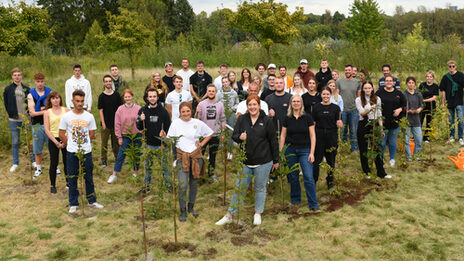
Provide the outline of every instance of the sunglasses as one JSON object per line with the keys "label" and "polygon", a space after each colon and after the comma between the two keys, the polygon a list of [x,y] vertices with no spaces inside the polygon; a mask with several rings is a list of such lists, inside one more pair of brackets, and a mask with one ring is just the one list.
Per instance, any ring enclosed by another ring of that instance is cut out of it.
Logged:
{"label": "sunglasses", "polygon": [[449,65],[448,67],[451,68],[455,68],[457,66],[453,65]]}

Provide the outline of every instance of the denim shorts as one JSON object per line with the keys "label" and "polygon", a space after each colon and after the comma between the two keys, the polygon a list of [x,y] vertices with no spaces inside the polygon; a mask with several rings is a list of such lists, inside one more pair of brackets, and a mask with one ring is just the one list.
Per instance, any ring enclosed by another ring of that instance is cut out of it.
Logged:
{"label": "denim shorts", "polygon": [[44,125],[34,125],[32,126],[33,140],[33,152],[34,154],[38,154],[42,153],[42,151],[45,143],[46,144],[48,145],[48,138],[46,134],[44,129]]}

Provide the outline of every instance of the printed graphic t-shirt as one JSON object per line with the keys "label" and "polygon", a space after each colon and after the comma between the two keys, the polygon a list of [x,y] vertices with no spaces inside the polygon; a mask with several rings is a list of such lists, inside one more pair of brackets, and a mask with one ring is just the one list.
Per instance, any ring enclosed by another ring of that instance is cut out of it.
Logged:
{"label": "printed graphic t-shirt", "polygon": [[59,130],[66,130],[68,142],[67,143],[67,152],[77,153],[80,144],[84,154],[91,153],[91,144],[89,134],[90,130],[96,130],[96,123],[93,115],[85,110],[82,114],[76,114],[71,111],[69,111],[62,117],[59,126]]}

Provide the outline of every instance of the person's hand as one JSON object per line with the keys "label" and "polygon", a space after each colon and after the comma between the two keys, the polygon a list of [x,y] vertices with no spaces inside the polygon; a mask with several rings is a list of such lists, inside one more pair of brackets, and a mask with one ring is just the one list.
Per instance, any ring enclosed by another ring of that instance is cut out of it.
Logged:
{"label": "person's hand", "polygon": [[274,117],[275,115],[275,111],[273,109],[269,109],[268,116],[270,117]]}
{"label": "person's hand", "polygon": [[312,164],[313,163],[315,159],[313,154],[309,154],[308,158],[308,162]]}
{"label": "person's hand", "polygon": [[441,109],[444,109],[445,107],[443,103],[441,105]]}
{"label": "person's hand", "polygon": [[398,117],[401,111],[401,108],[397,108],[399,109],[394,110],[393,116],[396,117]]}
{"label": "person's hand", "polygon": [[145,114],[142,112],[140,116],[140,120],[143,121],[145,120]]}
{"label": "person's hand", "polygon": [[118,143],[121,147],[123,144],[123,140],[122,139],[118,139]]}
{"label": "person's hand", "polygon": [[161,130],[159,134],[160,138],[165,139],[166,139],[166,135],[167,136],[165,131],[163,130]]}
{"label": "person's hand", "polygon": [[200,142],[197,140],[195,143],[195,144],[197,148],[201,148],[202,147]]}
{"label": "person's hand", "polygon": [[272,167],[271,172],[279,168],[279,163],[274,163]]}
{"label": "person's hand", "polygon": [[102,130],[106,130],[106,126],[105,122],[102,122]]}
{"label": "person's hand", "polygon": [[247,137],[246,131],[242,133],[239,138],[240,138],[240,140],[244,141],[248,138]]}
{"label": "person's hand", "polygon": [[343,121],[341,120],[337,120],[337,127],[339,128],[343,128]]}
{"label": "person's hand", "polygon": [[197,106],[196,111],[197,114],[199,115],[201,111],[200,106]]}
{"label": "person's hand", "polygon": [[385,133],[382,129],[381,133],[381,137],[384,138],[385,138]]}
{"label": "person's hand", "polygon": [[220,140],[220,142],[224,141],[225,137],[225,135],[221,135]]}

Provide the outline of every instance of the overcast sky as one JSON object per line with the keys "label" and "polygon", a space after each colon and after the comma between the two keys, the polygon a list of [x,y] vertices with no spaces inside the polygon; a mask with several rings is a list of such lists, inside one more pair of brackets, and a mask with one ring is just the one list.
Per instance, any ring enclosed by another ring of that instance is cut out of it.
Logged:
{"label": "overcast sky", "polygon": [[[284,3],[288,5],[290,11],[293,12],[296,6],[304,7],[304,13],[308,13],[321,14],[325,13],[325,10],[330,10],[333,14],[336,10],[346,15],[349,15],[349,8],[353,0],[276,0],[276,2]],[[378,0],[381,9],[388,15],[393,15],[395,11],[395,7],[399,5],[403,6],[404,10],[407,12],[412,10],[416,11],[419,6],[424,6],[428,9],[431,10],[435,8],[445,8],[449,2],[452,5],[456,6],[460,9],[464,8],[463,0],[415,0],[398,0],[392,1]],[[235,10],[239,1],[229,0],[189,0],[189,1],[193,8],[195,13],[199,13],[205,10],[208,14],[218,9],[229,8]],[[0,3],[6,5],[12,2],[9,0],[0,0]],[[32,0],[26,0],[27,3],[36,3]]]}

